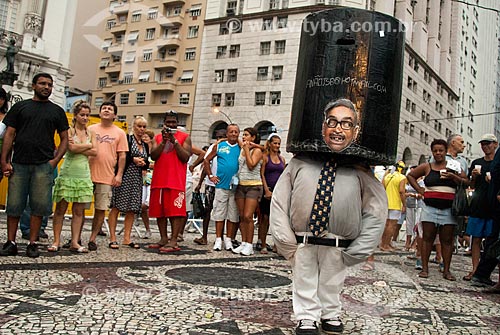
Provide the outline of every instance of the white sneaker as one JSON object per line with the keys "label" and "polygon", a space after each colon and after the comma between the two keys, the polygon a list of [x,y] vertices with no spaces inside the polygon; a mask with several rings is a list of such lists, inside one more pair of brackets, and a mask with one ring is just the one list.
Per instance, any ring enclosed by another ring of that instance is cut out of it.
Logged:
{"label": "white sneaker", "polygon": [[254,254],[253,245],[250,243],[245,243],[245,247],[241,250],[240,254],[244,256],[249,256]]}
{"label": "white sneaker", "polygon": [[224,238],[224,242],[225,250],[228,251],[229,251],[233,249],[233,247],[232,243],[231,238],[227,237]]}
{"label": "white sneaker", "polygon": [[213,249],[215,251],[221,251],[222,249],[222,239],[220,238],[216,238]]}
{"label": "white sneaker", "polygon": [[152,234],[150,230],[148,230],[145,232],[144,239],[150,239],[152,236]]}
{"label": "white sneaker", "polygon": [[232,252],[236,254],[240,254],[245,247],[246,246],[246,242],[242,242],[237,248],[233,249],[232,248]]}

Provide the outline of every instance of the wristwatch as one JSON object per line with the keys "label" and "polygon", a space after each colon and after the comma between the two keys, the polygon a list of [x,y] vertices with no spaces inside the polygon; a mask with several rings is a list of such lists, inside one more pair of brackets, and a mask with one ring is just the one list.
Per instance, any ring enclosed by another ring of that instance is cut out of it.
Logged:
{"label": "wristwatch", "polygon": [[213,175],[209,175],[209,179],[213,178],[215,176]]}

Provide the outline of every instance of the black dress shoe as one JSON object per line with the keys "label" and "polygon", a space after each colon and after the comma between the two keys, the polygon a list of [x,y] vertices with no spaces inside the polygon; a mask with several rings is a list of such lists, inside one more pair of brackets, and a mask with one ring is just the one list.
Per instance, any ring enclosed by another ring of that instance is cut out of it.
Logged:
{"label": "black dress shoe", "polygon": [[16,256],[18,253],[17,245],[11,241],[6,241],[8,242],[4,243],[2,250],[0,250],[0,256]]}
{"label": "black dress shoe", "polygon": [[39,253],[38,246],[35,244],[28,244],[26,251],[26,255],[31,258],[36,258],[40,256],[40,251]]}
{"label": "black dress shoe", "polygon": [[479,276],[474,275],[471,280],[471,285],[477,287],[486,287],[495,285],[496,283],[489,278],[477,277]]}

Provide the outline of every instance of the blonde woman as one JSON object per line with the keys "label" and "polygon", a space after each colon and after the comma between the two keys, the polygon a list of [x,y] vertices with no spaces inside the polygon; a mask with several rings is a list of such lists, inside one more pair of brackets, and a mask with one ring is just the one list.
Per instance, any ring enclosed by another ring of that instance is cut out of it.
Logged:
{"label": "blonde woman", "polygon": [[109,218],[110,238],[109,248],[114,249],[118,249],[119,245],[116,239],[116,233],[117,219],[120,212],[125,212],[124,227],[124,236],[122,244],[135,249],[141,248],[138,244],[131,241],[131,233],[135,215],[141,213],[142,203],[143,180],[142,171],[148,169],[149,165],[149,146],[142,140],[147,127],[147,123],[145,117],[135,117],[133,124],[133,133],[127,137],[129,149],[127,153],[126,163],[121,185],[113,188],[111,202]]}
{"label": "blonde woman", "polygon": [[71,240],[70,251],[80,253],[87,253],[88,249],[80,245],[80,238],[84,220],[84,214],[85,206],[92,201],[93,191],[93,184],[91,179],[88,158],[97,154],[95,133],[87,129],[90,113],[90,107],[85,101],[81,100],[74,103],[72,108],[73,116],[73,121],[68,133],[69,141],[68,150],[65,155],[60,171],[59,175],[55,180],[55,184],[53,194],[53,201],[56,202],[56,207],[53,220],[54,241],[47,249],[51,252],[57,252],[60,248],[60,238],[64,217],[69,203],[72,202],[72,209]]}

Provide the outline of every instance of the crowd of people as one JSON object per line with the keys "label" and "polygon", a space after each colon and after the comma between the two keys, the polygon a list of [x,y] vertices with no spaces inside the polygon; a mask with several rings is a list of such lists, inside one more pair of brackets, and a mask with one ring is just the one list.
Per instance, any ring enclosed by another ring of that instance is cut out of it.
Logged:
{"label": "crowd of people", "polygon": [[[435,139],[430,146],[432,156],[430,160],[417,166],[411,166],[405,174],[406,166],[401,160],[394,167],[390,167],[381,179],[387,194],[389,209],[384,232],[378,248],[382,251],[396,251],[391,242],[397,240],[402,222],[406,223],[406,235],[405,251],[415,251],[415,256],[408,256],[416,259],[415,269],[420,270],[418,277],[429,278],[429,262],[437,263],[444,279],[452,281],[456,280],[450,269],[453,252],[462,247],[472,250],[469,254],[472,258],[471,271],[461,279],[471,282],[477,286],[491,286],[485,292],[500,293],[500,284],[496,284],[489,278],[499,261],[488,252],[493,243],[498,240],[500,224],[500,152],[497,138],[492,134],[484,134],[479,141],[484,156],[474,160],[470,164],[460,155],[464,149],[464,141],[461,135],[453,134],[447,140]],[[468,200],[467,213],[459,216],[452,211],[453,200],[462,187],[467,187]],[[363,268],[370,271],[374,268],[372,256]],[[431,259],[431,254],[435,250],[435,257]]]}
{"label": "crowd of people", "polygon": [[[72,120],[69,124],[65,112],[48,99],[52,92],[53,80],[49,74],[41,73],[33,78],[33,98],[14,105],[8,113],[5,90],[0,91],[1,113],[6,130],[3,137],[2,176],[9,178],[9,191],[7,201],[8,238],[0,252],[2,256],[17,255],[16,233],[19,220],[25,209],[29,209],[30,234],[27,255],[32,258],[41,255],[37,245],[43,221],[51,215],[54,201],[53,238],[46,251],[57,252],[66,247],[73,253],[86,253],[97,250],[96,237],[101,234],[107,213],[109,226],[109,248],[115,250],[123,246],[137,249],[141,246],[132,239],[132,229],[136,217],[141,217],[146,229],[146,237],[151,239],[150,218],[156,218],[160,237],[157,243],[148,244],[147,248],[157,249],[159,253],[179,252],[187,219],[192,211],[193,188],[197,194],[204,188],[203,236],[193,241],[201,245],[208,245],[208,227],[210,220],[216,221],[216,237],[213,250],[222,250],[222,236],[224,235],[224,248],[234,253],[248,256],[254,253],[254,216],[258,215],[261,222],[256,250],[266,253],[273,249],[266,242],[269,226],[269,208],[273,188],[285,167],[285,160],[280,154],[281,137],[273,133],[264,146],[260,145],[260,136],[255,128],[245,128],[240,139],[240,128],[235,123],[217,132],[217,141],[203,150],[193,145],[187,132],[178,125],[178,115],[172,109],[165,114],[163,129],[158,135],[148,129],[146,118],[135,117],[129,135],[114,124],[119,109],[113,102],[105,101],[99,108],[100,123],[89,126],[90,107],[85,101],[76,101],[72,107]],[[93,200],[94,204],[91,233],[86,247],[82,242],[82,232],[85,220],[85,212]],[[60,239],[66,213],[71,203],[71,239],[65,243]],[[123,215],[123,239],[118,241],[117,227],[120,215]],[[57,131],[60,141],[57,146],[53,137]],[[236,240],[238,229],[241,233],[241,243]],[[57,166],[64,156],[59,172]],[[193,185],[194,174],[197,182]]]}

